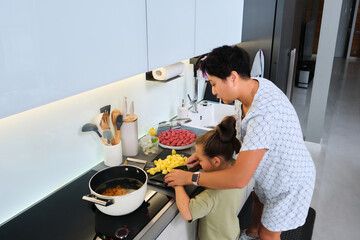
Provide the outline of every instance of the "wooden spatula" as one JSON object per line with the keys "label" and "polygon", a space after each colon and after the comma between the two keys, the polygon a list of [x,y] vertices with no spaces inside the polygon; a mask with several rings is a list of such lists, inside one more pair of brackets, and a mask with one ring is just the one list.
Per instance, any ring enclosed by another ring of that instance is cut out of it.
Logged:
{"label": "wooden spatula", "polygon": [[104,130],[110,129],[110,124],[109,113],[105,112],[104,112],[101,120],[100,125],[103,131]]}
{"label": "wooden spatula", "polygon": [[114,109],[111,113],[111,119],[114,129],[115,135],[114,133],[114,137],[115,138],[111,139],[112,144],[114,145],[118,144],[117,139],[118,134],[119,136],[119,129],[117,129],[116,120],[119,115],[121,115],[121,114],[120,110],[116,109]]}

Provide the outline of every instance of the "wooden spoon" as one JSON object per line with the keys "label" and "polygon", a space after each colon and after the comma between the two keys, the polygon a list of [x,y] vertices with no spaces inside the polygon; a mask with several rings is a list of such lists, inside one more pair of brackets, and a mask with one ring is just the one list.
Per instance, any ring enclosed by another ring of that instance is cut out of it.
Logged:
{"label": "wooden spoon", "polygon": [[114,128],[114,132],[115,132],[114,136],[111,140],[112,144],[115,145],[119,143],[120,141],[118,143],[117,139],[119,138],[120,134],[119,129],[118,129],[116,124],[116,120],[119,115],[121,115],[121,114],[120,110],[116,109],[114,109],[111,114],[111,120]]}

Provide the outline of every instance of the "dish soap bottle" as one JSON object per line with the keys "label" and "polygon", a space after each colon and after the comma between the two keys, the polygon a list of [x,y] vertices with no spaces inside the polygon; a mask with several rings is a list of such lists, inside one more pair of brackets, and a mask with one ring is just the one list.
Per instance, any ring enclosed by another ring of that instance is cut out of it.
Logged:
{"label": "dish soap bottle", "polygon": [[178,107],[177,112],[177,118],[188,118],[188,109],[189,108],[185,107],[185,103],[184,99],[182,99],[182,103],[181,106]]}

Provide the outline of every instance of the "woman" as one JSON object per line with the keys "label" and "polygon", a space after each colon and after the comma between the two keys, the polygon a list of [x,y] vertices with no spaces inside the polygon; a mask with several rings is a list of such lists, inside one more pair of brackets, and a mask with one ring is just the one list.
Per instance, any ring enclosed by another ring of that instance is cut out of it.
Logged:
{"label": "woman", "polygon": [[[242,145],[235,164],[231,168],[212,172],[205,172],[193,177],[191,173],[179,170],[173,171],[165,177],[165,181],[171,186],[192,184],[194,178],[198,177],[197,182],[200,186],[215,189],[244,188],[252,177],[255,179],[253,213],[252,225],[246,231],[242,231],[240,239],[245,239],[280,240],[281,232],[299,227],[305,223],[315,185],[315,167],[310,155],[304,143],[299,120],[293,107],[284,94],[271,82],[263,78],[250,78],[250,60],[247,52],[238,47],[223,46],[215,49],[200,63],[200,68],[207,77],[212,87],[212,93],[226,103],[235,102],[237,136]],[[198,157],[194,153],[189,159],[189,163],[198,164]]]}

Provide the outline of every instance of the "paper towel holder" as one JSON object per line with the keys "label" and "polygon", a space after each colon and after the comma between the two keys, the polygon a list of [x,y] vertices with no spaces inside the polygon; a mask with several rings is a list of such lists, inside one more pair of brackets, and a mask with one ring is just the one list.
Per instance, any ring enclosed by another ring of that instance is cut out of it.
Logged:
{"label": "paper towel holder", "polygon": [[146,72],[145,77],[146,75],[146,80],[152,81],[163,82],[168,82],[176,79],[183,76],[183,74],[180,74],[166,80],[158,80],[153,77],[152,71],[148,71],[150,72]]}

